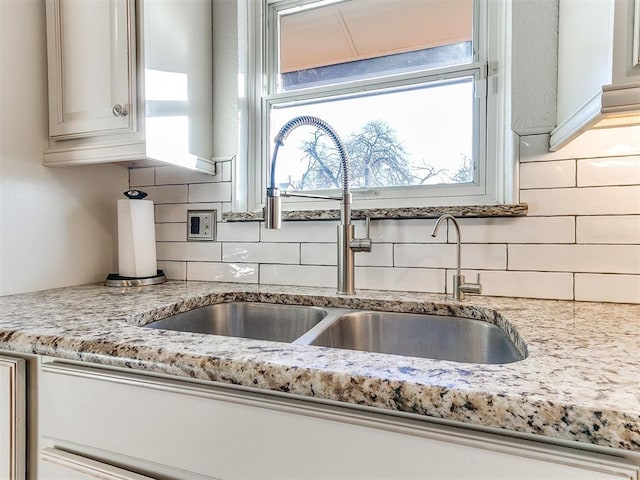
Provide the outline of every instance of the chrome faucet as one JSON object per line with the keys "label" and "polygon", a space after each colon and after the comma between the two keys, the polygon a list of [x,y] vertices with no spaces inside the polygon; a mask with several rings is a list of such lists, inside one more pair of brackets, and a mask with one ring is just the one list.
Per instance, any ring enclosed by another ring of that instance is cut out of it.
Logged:
{"label": "chrome faucet", "polygon": [[[329,199],[340,201],[341,209],[340,224],[338,225],[337,240],[338,255],[337,264],[338,275],[337,282],[337,294],[355,295],[355,252],[371,252],[371,241],[369,233],[369,218],[366,219],[366,238],[354,238],[354,227],[351,223],[351,205],[350,178],[351,172],[349,159],[343,143],[333,128],[324,121],[316,117],[310,116],[300,116],[292,119],[284,125],[274,139],[275,145],[270,167],[270,183],[266,193],[266,201],[264,209],[265,229],[279,229],[281,225],[281,197],[295,197]],[[342,197],[336,197],[285,191],[281,192],[276,186],[275,173],[277,156],[279,147],[283,145],[286,138],[293,130],[304,125],[312,126],[321,130],[332,140],[338,151],[341,163],[342,175]]]}
{"label": "chrome faucet", "polygon": [[432,237],[436,237],[440,225],[443,220],[449,220],[454,224],[457,234],[457,252],[456,263],[457,261],[456,273],[453,277],[453,296],[454,300],[465,300],[465,293],[469,293],[480,294],[482,290],[479,282],[480,276],[477,276],[477,283],[465,283],[465,277],[461,273],[461,237],[459,225],[455,217],[449,214],[444,214],[438,218],[431,234]]}

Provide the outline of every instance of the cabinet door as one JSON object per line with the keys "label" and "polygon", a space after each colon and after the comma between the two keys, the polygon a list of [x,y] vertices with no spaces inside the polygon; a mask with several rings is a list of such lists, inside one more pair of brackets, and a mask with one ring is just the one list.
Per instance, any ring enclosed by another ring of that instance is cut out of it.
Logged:
{"label": "cabinet door", "polygon": [[25,364],[23,360],[0,356],[0,479],[15,480],[25,480],[26,443],[25,445]]}
{"label": "cabinet door", "polygon": [[44,448],[41,453],[41,458],[43,461],[41,464],[38,478],[45,480],[57,480],[61,479],[70,480],[90,480],[94,479],[107,480],[153,480],[153,478],[132,472],[85,457],[54,448]]}
{"label": "cabinet door", "polygon": [[135,63],[134,0],[47,0],[47,43],[49,86],[49,115],[50,137],[56,139],[75,138],[134,131],[136,126],[135,97]]}

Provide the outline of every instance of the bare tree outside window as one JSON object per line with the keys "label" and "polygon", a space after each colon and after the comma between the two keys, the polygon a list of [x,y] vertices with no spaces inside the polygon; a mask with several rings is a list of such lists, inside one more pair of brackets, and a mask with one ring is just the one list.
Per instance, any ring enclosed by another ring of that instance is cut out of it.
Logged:
{"label": "bare tree outside window", "polygon": [[[442,168],[438,169],[427,163],[424,159],[416,164],[412,164],[406,149],[398,137],[396,132],[387,122],[380,120],[370,120],[359,131],[348,136],[345,141],[345,147],[351,161],[352,176],[351,183],[353,188],[365,188],[419,185],[425,184],[428,180],[440,178],[444,182],[466,183],[473,180],[473,162],[465,156],[463,166],[454,171]],[[339,166],[339,156],[330,142],[325,142],[325,135],[319,129],[310,134],[309,138],[301,143],[300,149],[304,154],[300,161],[305,165],[299,182],[291,181],[288,187],[297,190],[341,189],[341,170]]]}

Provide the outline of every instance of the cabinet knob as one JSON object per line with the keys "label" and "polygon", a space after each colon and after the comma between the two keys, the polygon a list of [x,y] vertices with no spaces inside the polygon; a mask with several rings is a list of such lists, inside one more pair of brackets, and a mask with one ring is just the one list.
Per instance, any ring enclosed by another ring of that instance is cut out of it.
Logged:
{"label": "cabinet knob", "polygon": [[127,109],[120,104],[115,104],[112,109],[112,112],[115,117],[122,117],[127,115],[128,113]]}

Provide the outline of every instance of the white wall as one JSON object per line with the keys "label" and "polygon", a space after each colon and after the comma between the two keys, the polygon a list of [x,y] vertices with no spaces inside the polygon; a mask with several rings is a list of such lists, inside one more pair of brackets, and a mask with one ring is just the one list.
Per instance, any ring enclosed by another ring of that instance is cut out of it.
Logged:
{"label": "white wall", "polygon": [[558,20],[558,0],[518,0],[511,3],[511,70],[511,104],[512,130],[520,135],[526,135],[550,132],[556,125],[556,115]]}
{"label": "white wall", "polygon": [[42,166],[42,153],[47,143],[47,107],[45,25],[45,6],[43,0],[0,0],[0,295],[99,281],[114,269],[114,250],[116,246],[116,224],[115,201],[128,187],[127,172],[123,166],[113,165],[51,169]]}

